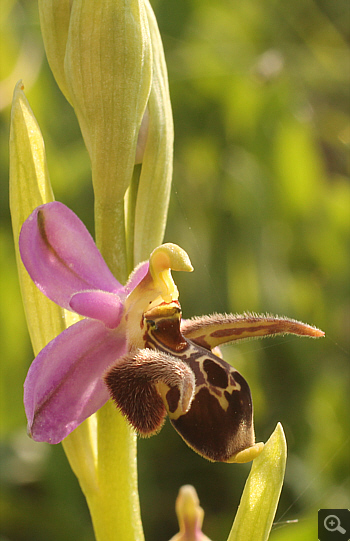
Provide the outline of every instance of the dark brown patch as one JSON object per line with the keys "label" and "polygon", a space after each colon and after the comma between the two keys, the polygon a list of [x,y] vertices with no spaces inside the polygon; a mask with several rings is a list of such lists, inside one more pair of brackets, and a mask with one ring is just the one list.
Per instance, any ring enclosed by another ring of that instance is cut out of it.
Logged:
{"label": "dark brown patch", "polygon": [[166,394],[166,398],[168,405],[170,413],[174,413],[179,405],[180,393],[179,389],[176,387],[172,387]]}
{"label": "dark brown patch", "polygon": [[236,372],[232,369],[231,369],[230,373],[229,384],[230,386],[234,387],[236,383],[236,381],[233,374]]}
{"label": "dark brown patch", "polygon": [[195,357],[184,358],[184,362],[189,365],[193,372],[195,376],[196,382],[196,386],[199,386],[203,384],[206,384],[206,380],[200,364],[196,357]]}
{"label": "dark brown patch", "polygon": [[188,347],[188,345],[186,341],[183,337],[180,331],[180,320],[176,317],[172,318],[166,318],[156,321],[156,325],[152,332],[157,341],[173,351],[174,353],[182,351]]}
{"label": "dark brown patch", "polygon": [[267,325],[266,324],[262,325],[256,325],[249,327],[233,328],[219,329],[212,332],[210,336],[214,338],[218,338],[230,336],[237,336],[241,335],[245,333],[252,334],[258,333],[262,331],[266,334],[270,335],[277,334],[283,332],[283,328],[282,328],[280,323],[272,324]]}
{"label": "dark brown patch", "polygon": [[228,375],[226,370],[216,362],[210,359],[205,359],[204,364],[203,362],[203,367],[207,375],[207,379],[210,384],[217,387],[224,389],[228,386]]}
{"label": "dark brown patch", "polygon": [[219,397],[217,398],[221,398],[222,394],[222,391],[218,388],[215,386],[211,385],[210,388],[211,393],[213,393],[217,396]]}

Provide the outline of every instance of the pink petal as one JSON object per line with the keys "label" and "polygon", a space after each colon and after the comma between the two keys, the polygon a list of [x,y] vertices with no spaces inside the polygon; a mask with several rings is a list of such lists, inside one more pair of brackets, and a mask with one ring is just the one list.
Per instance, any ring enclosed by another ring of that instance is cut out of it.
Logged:
{"label": "pink petal", "polygon": [[48,297],[62,307],[69,309],[69,300],[73,294],[82,290],[98,289],[110,292],[121,292],[125,289],[114,277],[106,265],[91,236],[82,222],[68,207],[58,202],[53,202],[38,207],[23,224],[19,241],[19,246],[22,259],[29,274],[39,289]]}
{"label": "pink petal", "polygon": [[109,292],[92,290],[94,291],[84,291],[73,295],[69,304],[71,309],[72,310],[86,317],[102,321],[108,328],[112,329],[117,327],[121,320],[123,312],[123,303],[117,295]]}
{"label": "pink petal", "polygon": [[34,440],[52,443],[58,443],[77,427],[84,420],[99,409],[108,400],[109,396],[102,377],[107,368],[126,352],[125,338],[117,331],[109,331],[104,324],[98,321],[85,319],[75,324],[64,331],[48,344],[34,360],[29,370],[24,386],[24,401],[28,424],[28,431]]}
{"label": "pink petal", "polygon": [[128,295],[129,294],[135,289],[146,275],[149,269],[149,261],[146,261],[141,263],[133,270],[128,279],[128,281],[125,287],[125,291]]}

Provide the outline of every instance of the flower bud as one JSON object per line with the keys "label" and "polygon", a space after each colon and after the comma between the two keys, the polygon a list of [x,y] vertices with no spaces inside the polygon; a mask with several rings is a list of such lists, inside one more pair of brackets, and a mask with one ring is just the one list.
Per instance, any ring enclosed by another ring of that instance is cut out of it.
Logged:
{"label": "flower bud", "polygon": [[201,529],[204,516],[204,510],[200,507],[197,493],[194,487],[190,485],[185,485],[180,488],[176,503],[176,511],[179,524],[180,532],[173,537],[170,541],[210,541],[208,537],[204,535]]}
{"label": "flower bud", "polygon": [[143,2],[136,0],[121,3],[114,0],[76,0],[72,3],[68,0],[40,0],[40,15],[45,46],[50,65],[61,89],[74,108],[78,118],[84,139],[91,158],[95,195],[107,197],[109,205],[123,197],[131,179],[135,158],[137,138],[150,91],[152,63],[149,30]]}
{"label": "flower bud", "polygon": [[[154,14],[148,0],[131,0],[125,3],[108,0],[39,0],[40,18],[48,61],[62,91],[75,110],[91,160],[95,202],[96,241],[111,269],[122,282],[127,278],[125,253],[128,251],[129,271],[139,262],[148,258],[150,252],[162,242],[165,228],[172,174],[173,126],[166,69],[162,44]],[[128,205],[124,205],[124,194],[132,184],[133,177],[136,182],[128,194]],[[139,176],[134,174],[134,163],[143,163]],[[109,246],[113,242],[114,254]]]}

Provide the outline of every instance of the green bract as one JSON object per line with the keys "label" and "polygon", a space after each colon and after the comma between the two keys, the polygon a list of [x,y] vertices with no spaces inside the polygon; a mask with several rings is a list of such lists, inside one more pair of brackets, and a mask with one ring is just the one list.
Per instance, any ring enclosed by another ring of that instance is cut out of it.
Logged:
{"label": "green bract", "polygon": [[54,200],[47,167],[44,143],[39,127],[23,91],[23,86],[21,80],[16,86],[14,93],[11,118],[10,141],[10,205],[18,271],[26,316],[34,351],[36,354],[55,336],[65,328],[62,318],[63,310],[43,296],[32,281],[24,267],[19,254],[18,245],[19,232],[23,223],[35,207]]}
{"label": "green bract", "polygon": [[171,106],[169,94],[167,73],[162,44],[156,20],[152,8],[147,0],[145,4],[151,37],[153,56],[152,85],[148,103],[149,119],[149,126],[147,143],[145,148],[135,208],[134,252],[134,265],[146,259],[151,251],[162,242],[166,223],[166,211],[169,199],[172,173],[173,147],[173,127]]}
{"label": "green bract", "polygon": [[248,478],[242,495],[241,500],[233,526],[227,541],[264,541],[268,539],[276,511],[283,482],[286,462],[287,450],[286,442],[282,426],[279,422],[277,426],[261,453],[253,462],[250,474]]}

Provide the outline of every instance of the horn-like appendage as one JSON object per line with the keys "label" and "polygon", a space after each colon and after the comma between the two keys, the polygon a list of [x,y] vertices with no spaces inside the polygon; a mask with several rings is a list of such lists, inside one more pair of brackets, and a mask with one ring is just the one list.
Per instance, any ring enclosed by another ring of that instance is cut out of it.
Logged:
{"label": "horn-like appendage", "polygon": [[215,347],[235,341],[240,341],[249,339],[269,337],[278,335],[293,334],[299,336],[315,338],[323,337],[325,333],[315,327],[293,319],[269,315],[246,313],[244,314],[215,314],[208,316],[196,317],[181,322],[181,331],[184,336],[193,342],[207,349],[211,350]]}

